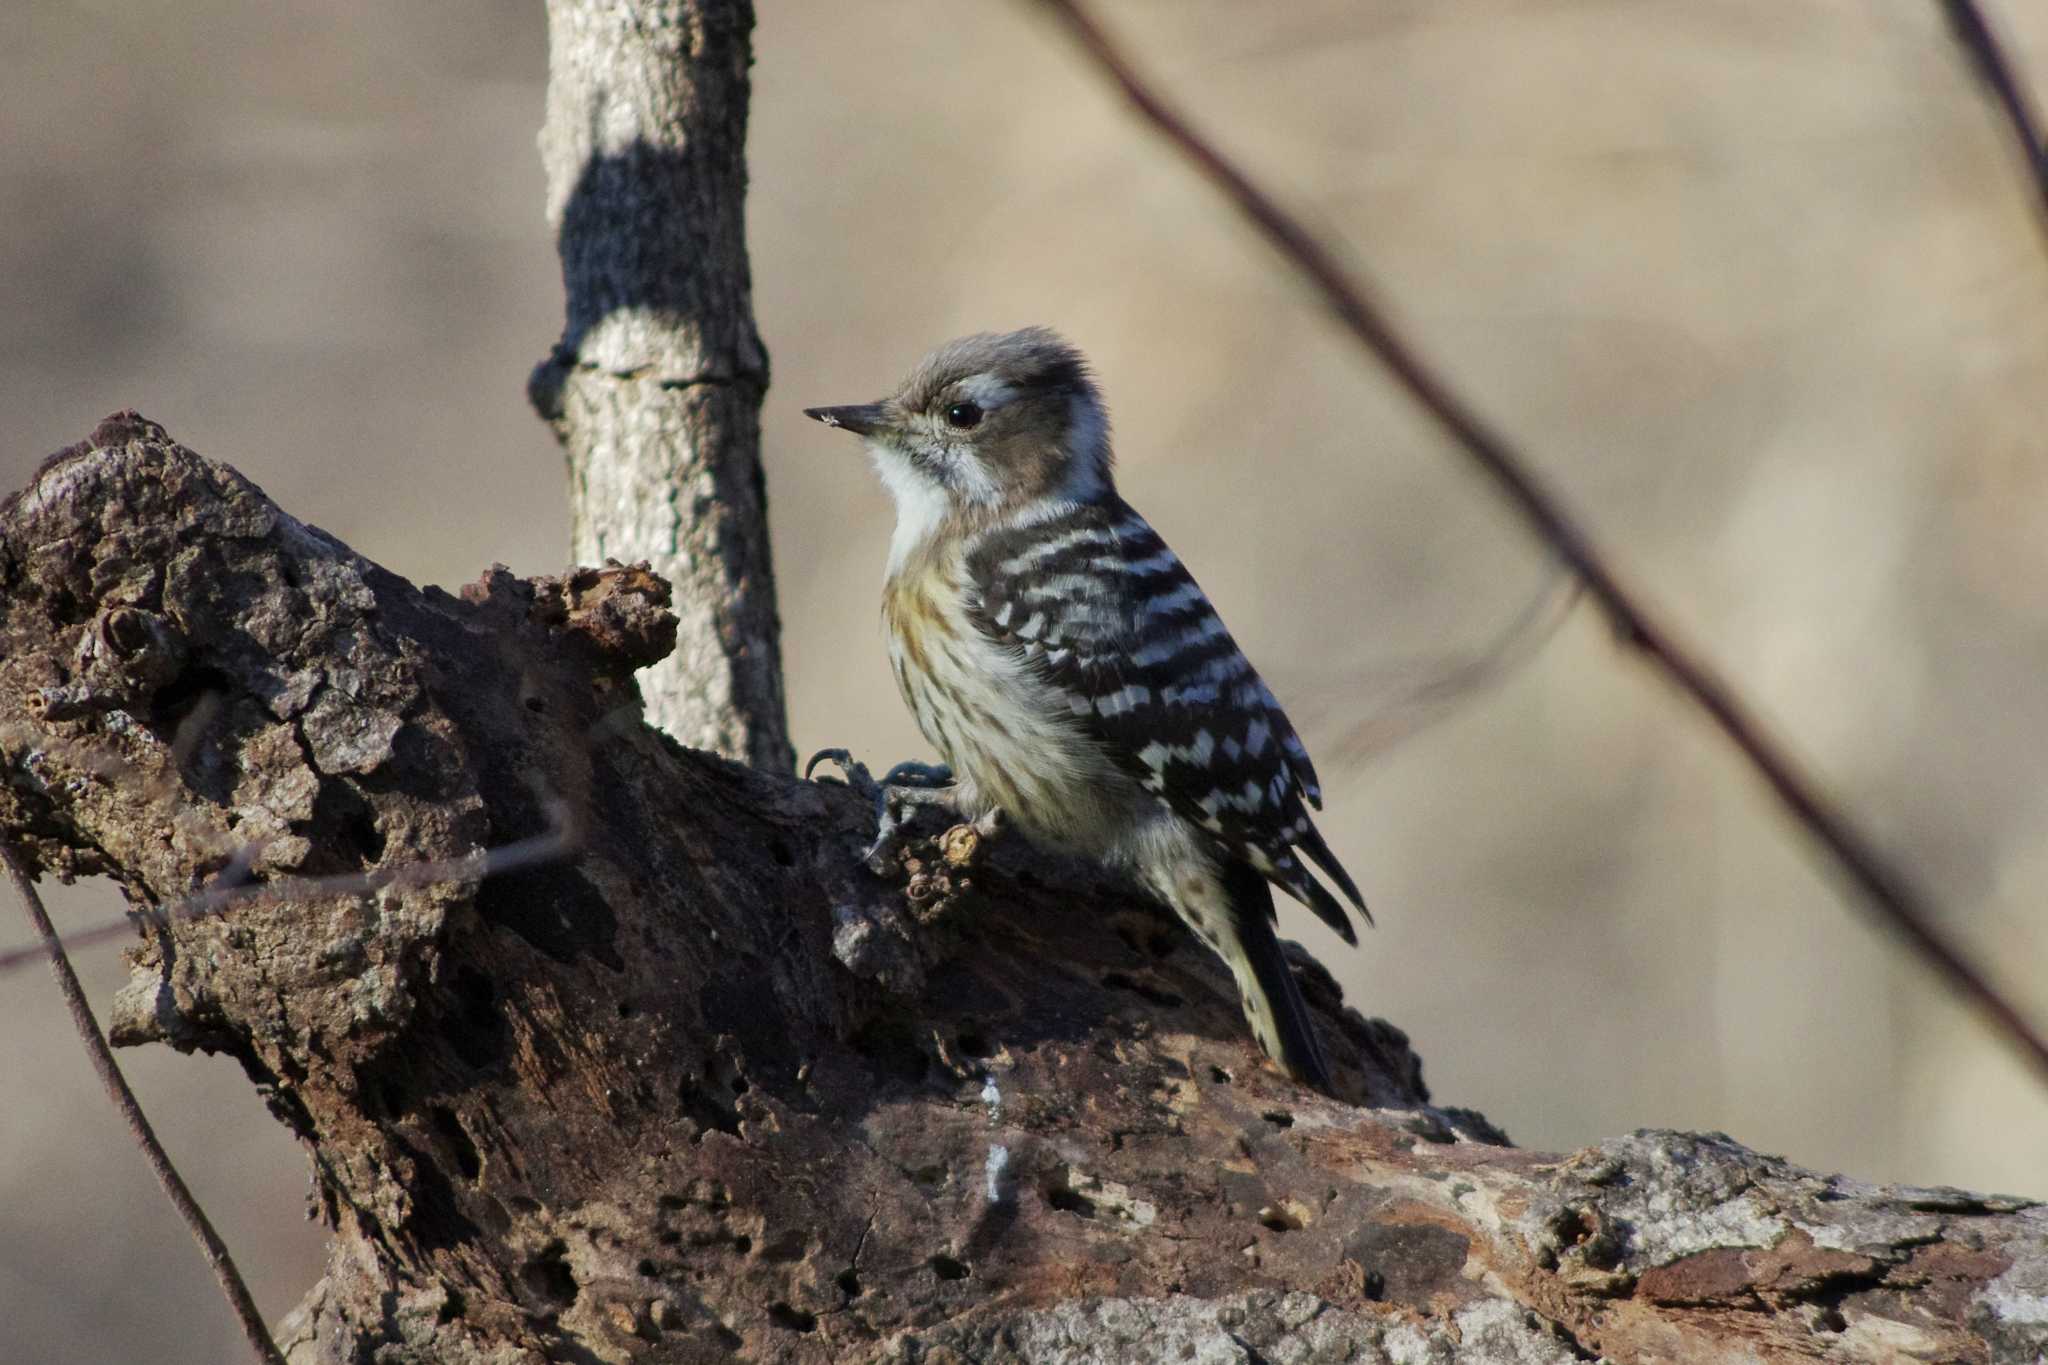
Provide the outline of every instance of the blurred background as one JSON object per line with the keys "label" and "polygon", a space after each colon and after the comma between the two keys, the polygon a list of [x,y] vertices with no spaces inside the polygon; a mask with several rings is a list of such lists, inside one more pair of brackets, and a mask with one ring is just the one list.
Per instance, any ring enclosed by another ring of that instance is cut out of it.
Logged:
{"label": "blurred background", "polygon": [[[1140,130],[1025,4],[762,4],[751,147],[755,307],[774,362],[765,448],[797,749],[844,743],[877,761],[923,753],[885,669],[875,607],[891,512],[852,443],[800,418],[800,406],[879,397],[931,345],[960,332],[1050,322],[1094,357],[1115,413],[1123,490],[1183,553],[1294,713],[1325,773],[1328,832],[1381,921],[1352,952],[1299,912],[1286,927],[1325,957],[1358,1005],[1411,1033],[1439,1101],[1481,1108],[1525,1145],[1560,1150],[1643,1125],[1713,1129],[1826,1171],[2048,1196],[2048,1091],[1854,905],[1725,747],[1583,609],[1506,681],[1391,749],[1369,743],[1412,691],[1498,635],[1554,572],[1493,496],[1188,173]],[[1199,120],[1345,247],[1428,354],[1529,453],[1687,636],[1742,685],[1842,800],[1931,891],[1949,930],[2037,1020],[2048,1012],[2048,255],[2017,160],[1927,0],[1318,0],[1254,8],[1224,0],[1127,0],[1102,9]],[[558,335],[562,306],[535,148],[547,58],[538,4],[285,0],[11,0],[0,20],[0,488],[125,405],[254,478],[288,509],[415,581],[460,585],[497,560],[529,574],[565,566],[563,462],[522,395],[526,373]],[[240,1354],[225,1307],[96,1086],[44,972],[0,976],[0,1357],[208,1363]],[[145,1049],[123,1063],[274,1319],[318,1277],[322,1236],[303,1220],[306,1161],[231,1064]],[[1988,4],[2038,91],[2048,91],[2048,10],[2022,0]],[[81,886],[56,906],[73,927],[118,910],[110,890]],[[81,960],[102,1010],[124,974],[114,947]]]}

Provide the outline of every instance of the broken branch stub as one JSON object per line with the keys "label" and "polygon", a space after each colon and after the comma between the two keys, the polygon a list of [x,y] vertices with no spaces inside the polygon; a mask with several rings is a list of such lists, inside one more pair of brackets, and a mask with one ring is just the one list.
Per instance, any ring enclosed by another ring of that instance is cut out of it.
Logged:
{"label": "broken branch stub", "polygon": [[[1303,984],[1357,1107],[1305,1092],[1258,1062],[1225,974],[1166,917],[1100,878],[1005,839],[963,856],[960,841],[916,840],[891,881],[857,864],[871,818],[854,794],[685,750],[642,724],[633,674],[673,642],[662,580],[622,565],[527,581],[495,569],[459,596],[412,586],[282,512],[245,479],[123,413],[0,508],[0,826],[44,872],[111,875],[139,907],[175,909],[226,868],[254,893],[213,913],[145,919],[115,1036],[233,1054],[309,1150],[332,1246],[327,1273],[278,1335],[294,1362],[1177,1359],[1183,1346],[1248,1360],[1896,1359],[2001,1360],[2048,1334],[2048,1218],[2024,1201],[1880,1188],[1808,1173],[1717,1138],[1646,1132],[1565,1159],[1514,1150],[1477,1115],[1431,1106],[1404,1036],[1343,1006],[1326,973]],[[479,851],[534,845],[559,825],[559,856],[477,865]]]}

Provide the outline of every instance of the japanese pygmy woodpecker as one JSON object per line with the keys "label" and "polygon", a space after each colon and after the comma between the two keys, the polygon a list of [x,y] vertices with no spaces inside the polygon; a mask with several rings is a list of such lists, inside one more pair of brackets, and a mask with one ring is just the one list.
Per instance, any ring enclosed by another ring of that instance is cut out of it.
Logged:
{"label": "japanese pygmy woodpecker", "polygon": [[957,339],[929,356],[890,398],[870,404],[809,409],[808,416],[862,436],[898,511],[882,601],[893,673],[922,733],[942,754],[954,780],[947,801],[970,820],[999,813],[1031,839],[1122,868],[1170,906],[1233,971],[1247,1021],[1264,1051],[1296,1079],[1328,1089],[1329,1070],[1276,935],[1271,883],[1301,901],[1349,942],[1356,939],[1346,910],[1296,856],[1305,853],[1364,915],[1360,893],[1313,826],[1306,806],[1321,807],[1317,776],[1292,726],[1180,559],[1115,490],[1107,414],[1083,356],[1049,329],[1031,329]]}

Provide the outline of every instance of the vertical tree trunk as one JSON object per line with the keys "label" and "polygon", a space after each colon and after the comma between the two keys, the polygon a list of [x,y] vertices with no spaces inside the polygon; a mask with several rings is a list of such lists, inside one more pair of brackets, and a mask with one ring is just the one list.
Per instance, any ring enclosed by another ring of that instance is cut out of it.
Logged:
{"label": "vertical tree trunk", "polygon": [[531,379],[531,397],[563,443],[570,467],[573,554],[581,562],[646,559],[673,584],[681,628],[676,653],[640,678],[650,719],[687,744],[775,769],[792,766],[780,669],[779,634],[759,450],[759,411],[767,383],[767,358],[753,321],[743,213],[752,8],[749,0],[549,0],[550,84],[540,148],[548,179],[548,215],[557,230],[566,297],[565,334]]}

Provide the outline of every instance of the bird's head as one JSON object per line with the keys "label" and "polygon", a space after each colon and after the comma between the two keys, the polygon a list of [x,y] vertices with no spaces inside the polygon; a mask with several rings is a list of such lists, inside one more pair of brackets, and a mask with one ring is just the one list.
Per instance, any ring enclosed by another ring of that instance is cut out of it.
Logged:
{"label": "bird's head", "polygon": [[899,522],[928,532],[963,518],[990,522],[1049,503],[1094,501],[1112,493],[1107,417],[1084,357],[1061,337],[1046,328],[1032,327],[1004,334],[982,333],[951,341],[928,356],[889,398],[869,404],[805,409],[809,417],[862,436],[899,510]]}

